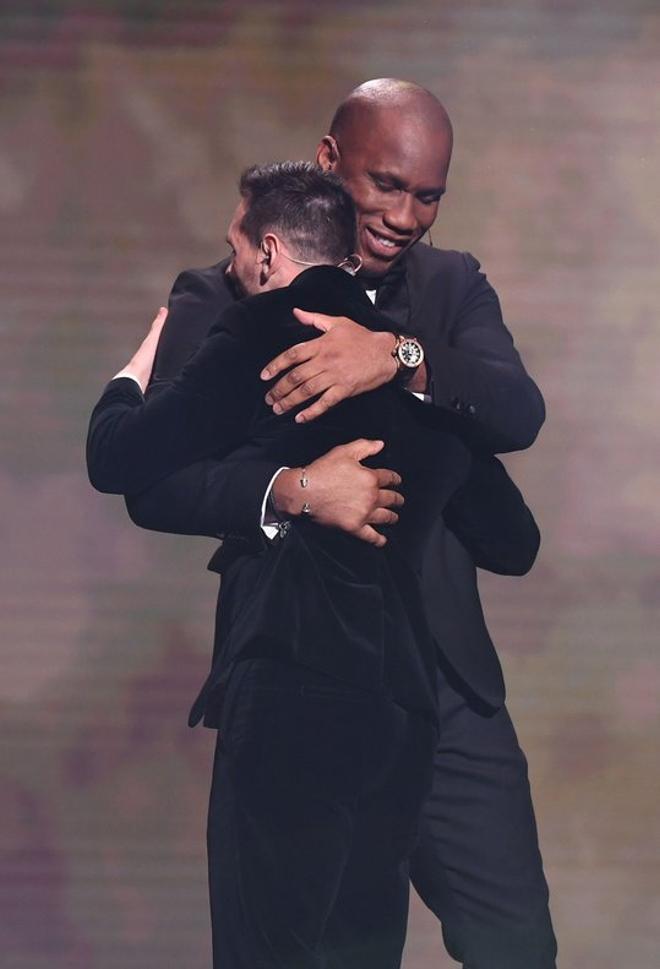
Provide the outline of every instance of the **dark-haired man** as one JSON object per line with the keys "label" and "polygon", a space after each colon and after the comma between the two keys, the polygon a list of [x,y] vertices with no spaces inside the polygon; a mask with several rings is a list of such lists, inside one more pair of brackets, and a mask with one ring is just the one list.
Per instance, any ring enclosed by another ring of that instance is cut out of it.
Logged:
{"label": "dark-haired man", "polygon": [[[419,241],[433,222],[445,187],[452,145],[451,125],[444,109],[430,93],[409,82],[383,79],[362,84],[343,102],[318,147],[318,163],[342,176],[357,205],[359,223],[358,250],[365,264],[359,279],[404,335],[415,335],[423,346],[425,362],[411,370],[408,389],[426,394],[469,444],[491,453],[521,449],[531,445],[544,419],[543,398],[524,369],[503,322],[497,297],[472,255],[427,247]],[[422,570],[426,606],[448,680],[440,699],[445,712],[435,763],[433,790],[421,817],[419,845],[412,859],[411,875],[416,888],[441,921],[448,951],[470,969],[552,969],[556,953],[524,759],[505,707],[502,675],[483,620],[476,583],[475,560],[439,521]],[[127,501],[130,515],[140,526],[167,531],[215,536],[252,534],[268,509],[264,496],[270,495],[277,514],[286,519],[299,512],[296,472],[283,470],[256,449],[242,450],[221,461],[199,462]],[[268,395],[277,413],[305,403],[309,419],[343,398],[391,380],[391,356],[375,335],[354,321],[299,314],[299,319],[327,331],[264,368],[279,379]],[[354,451],[337,448],[312,466],[318,513],[327,524],[378,542],[377,526],[388,506],[388,472],[365,468]],[[149,394],[170,383],[234,294],[225,275],[226,261],[208,269],[183,273],[175,283]],[[477,565],[511,571],[507,566],[476,558]]]}
{"label": "dark-haired man", "polygon": [[[337,177],[308,163],[284,163],[248,170],[241,179],[241,199],[229,231],[232,278],[248,298],[229,306],[173,385],[146,402],[133,379],[115,379],[108,385],[91,418],[88,445],[89,479],[100,490],[131,494],[201,456],[251,443],[278,461],[298,467],[300,501],[306,513],[275,543],[235,549],[233,562],[225,555],[215,662],[190,719],[220,728],[209,819],[209,851],[215,966],[231,969],[253,966],[316,969],[327,964],[357,969],[397,969],[403,943],[408,894],[398,872],[413,844],[416,822],[429,779],[437,731],[437,651],[426,622],[418,578],[432,524],[441,514],[468,547],[497,556],[503,517],[521,570],[532,564],[539,534],[524,504],[495,459],[471,454],[437,413],[390,383],[347,400],[313,423],[275,417],[264,400],[258,375],[269,358],[314,335],[293,317],[294,306],[325,313],[348,313],[393,348],[391,324],[377,313],[357,282],[337,267],[348,263],[355,244],[355,207]],[[314,486],[305,467],[329,447],[345,444],[355,432],[385,440],[386,462],[410,481],[408,500],[384,550],[314,520]]]}

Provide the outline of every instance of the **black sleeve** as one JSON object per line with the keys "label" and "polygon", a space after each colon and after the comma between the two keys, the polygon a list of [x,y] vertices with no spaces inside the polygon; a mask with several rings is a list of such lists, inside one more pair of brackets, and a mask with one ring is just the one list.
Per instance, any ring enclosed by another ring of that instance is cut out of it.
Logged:
{"label": "black sleeve", "polygon": [[467,252],[462,255],[466,272],[464,290],[447,343],[425,347],[430,374],[430,392],[434,405],[452,412],[458,418],[456,429],[469,444],[492,453],[508,452],[526,448],[533,443],[545,418],[544,402],[539,390],[524,368],[511,336],[504,323],[498,298],[476,259]]}
{"label": "black sleeve", "polygon": [[223,315],[223,327],[208,338],[171,385],[146,401],[136,383],[128,378],[115,379],[108,384],[91,416],[87,444],[87,459],[90,482],[100,491],[123,494],[138,492],[172,472],[200,458],[220,451],[229,452],[242,443],[254,408],[257,363],[250,352],[245,309],[239,304],[233,304]]}
{"label": "black sleeve", "polygon": [[[260,455],[256,449],[245,449],[223,458],[213,457],[193,463],[133,494],[125,494],[127,510],[134,523],[145,528],[169,533],[223,537],[232,534],[250,535],[259,525],[262,500],[271,478],[278,468],[277,463]],[[151,381],[146,394],[147,399],[158,395],[171,384],[233,299],[224,279],[225,263],[206,270],[187,270],[176,278],[168,303],[168,316],[160,339]]]}
{"label": "black sleeve", "polygon": [[263,456],[256,447],[246,446],[236,450],[221,460],[212,458],[196,462],[166,477],[147,489],[125,497],[128,512],[134,523],[144,528],[169,533],[223,538],[236,536],[249,537],[259,531],[262,502],[271,479],[281,465]]}
{"label": "black sleeve", "polygon": [[520,492],[501,463],[492,456],[474,454],[471,471],[465,483],[453,496],[444,511],[445,523],[454,533],[472,557],[477,566],[499,574],[522,575],[530,570],[535,560],[540,544],[540,534],[535,521]]}

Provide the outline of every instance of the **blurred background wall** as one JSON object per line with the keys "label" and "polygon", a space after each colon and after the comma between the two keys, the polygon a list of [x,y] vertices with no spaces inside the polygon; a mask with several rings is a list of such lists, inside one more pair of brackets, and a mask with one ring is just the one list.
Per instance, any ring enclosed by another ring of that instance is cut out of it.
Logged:
{"label": "blurred background wall", "polygon": [[[651,969],[658,964],[660,909],[658,817],[660,564],[658,428],[660,181],[660,5],[657,0],[466,0],[279,2],[114,0],[5,0],[0,23],[0,317],[2,360],[0,428],[2,549],[0,685],[2,796],[0,802],[0,951],[5,969],[196,969],[210,965],[203,837],[213,734],[185,727],[188,706],[207,668],[216,581],[204,568],[214,543],[142,532],[128,521],[121,501],[92,492],[82,464],[87,415],[103,384],[129,357],[180,268],[212,264],[225,254],[224,230],[234,205],[236,176],[247,163],[311,155],[339,99],[360,80],[389,74],[419,81],[446,100],[458,138],[449,187],[434,234],[435,244],[475,252],[501,296],[508,325],[547,399],[549,418],[534,449],[508,461],[537,515],[545,540],[533,574],[521,580],[481,577],[487,615],[506,667],[511,710],[529,759],[563,969]],[[448,967],[437,924],[417,901],[412,912],[405,968]]]}

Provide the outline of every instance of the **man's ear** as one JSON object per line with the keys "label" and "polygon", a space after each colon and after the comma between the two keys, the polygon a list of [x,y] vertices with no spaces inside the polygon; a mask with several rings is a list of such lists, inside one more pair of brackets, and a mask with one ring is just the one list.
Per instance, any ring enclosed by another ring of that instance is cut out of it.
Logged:
{"label": "man's ear", "polygon": [[316,161],[320,168],[326,171],[334,171],[339,163],[340,157],[339,149],[335,138],[331,135],[325,135],[320,142],[317,149]]}
{"label": "man's ear", "polygon": [[260,271],[263,280],[267,280],[276,267],[280,246],[278,237],[271,233],[266,233],[263,238],[260,244],[258,261],[260,265]]}

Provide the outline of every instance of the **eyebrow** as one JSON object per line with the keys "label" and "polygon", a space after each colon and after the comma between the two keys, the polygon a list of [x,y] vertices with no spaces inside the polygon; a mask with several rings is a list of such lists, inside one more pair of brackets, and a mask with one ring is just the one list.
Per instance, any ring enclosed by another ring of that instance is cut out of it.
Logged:
{"label": "eyebrow", "polygon": [[[403,190],[408,190],[408,185],[402,178],[389,171],[369,171],[369,175],[373,178],[390,181],[394,187]],[[445,194],[447,188],[440,186],[423,187],[416,190],[415,195],[436,195],[441,196]]]}

